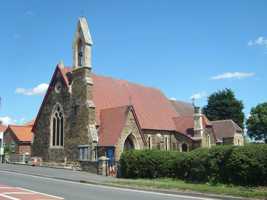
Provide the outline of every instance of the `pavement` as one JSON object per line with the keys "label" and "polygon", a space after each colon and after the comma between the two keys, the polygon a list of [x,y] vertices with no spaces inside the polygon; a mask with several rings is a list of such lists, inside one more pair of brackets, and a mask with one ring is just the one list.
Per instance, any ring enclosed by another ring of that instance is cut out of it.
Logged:
{"label": "pavement", "polygon": [[[102,200],[107,199],[126,200],[160,200],[164,199],[171,200],[216,200],[223,199],[227,200],[238,199],[240,198],[234,198],[218,196],[213,196],[196,193],[189,193],[168,191],[152,190],[144,190],[122,187],[117,187],[107,186],[108,182],[114,181],[118,180],[116,178],[101,176],[85,172],[41,167],[35,167],[19,165],[5,164],[0,164],[0,184],[10,187],[22,188],[36,192],[61,198],[72,200]],[[24,200],[19,198],[18,198],[12,200]]]}

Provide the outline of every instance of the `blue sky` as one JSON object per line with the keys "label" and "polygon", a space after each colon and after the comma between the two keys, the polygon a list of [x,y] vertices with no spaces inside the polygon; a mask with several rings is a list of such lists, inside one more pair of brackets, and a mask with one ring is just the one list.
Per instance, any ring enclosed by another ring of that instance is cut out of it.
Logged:
{"label": "blue sky", "polygon": [[0,6],[0,52],[1,62],[0,95],[2,99],[2,104],[0,110],[0,118],[11,123],[20,123],[30,120],[36,116],[42,100],[45,87],[49,82],[56,65],[62,59],[67,67],[72,65],[72,41],[78,17],[82,15],[87,17],[94,43],[93,52],[93,69],[95,73],[128,80],[161,89],[167,97],[190,102],[191,95],[196,95],[196,103],[201,106],[206,104],[206,96],[220,89],[226,88],[232,88],[236,94],[237,98],[243,100],[245,107],[244,113],[248,114],[251,107],[261,102],[267,101],[267,23],[267,0],[206,1],[150,0],[92,1],[88,0],[82,1],[77,0],[73,1],[10,0],[2,2]]}

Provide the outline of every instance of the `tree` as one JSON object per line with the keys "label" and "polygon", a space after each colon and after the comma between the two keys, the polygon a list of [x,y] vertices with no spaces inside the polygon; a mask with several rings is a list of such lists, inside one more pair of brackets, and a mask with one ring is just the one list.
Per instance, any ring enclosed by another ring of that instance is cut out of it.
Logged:
{"label": "tree", "polygon": [[211,120],[220,120],[231,119],[236,123],[242,128],[244,127],[244,115],[243,111],[242,111],[244,107],[242,101],[236,99],[234,92],[230,89],[226,89],[218,91],[212,94],[208,97],[208,103],[203,109],[203,113]]}
{"label": "tree", "polygon": [[250,138],[257,140],[264,140],[265,143],[267,143],[267,102],[259,104],[257,106],[252,108],[250,113],[250,117],[247,119],[246,123],[248,131],[247,132]]}

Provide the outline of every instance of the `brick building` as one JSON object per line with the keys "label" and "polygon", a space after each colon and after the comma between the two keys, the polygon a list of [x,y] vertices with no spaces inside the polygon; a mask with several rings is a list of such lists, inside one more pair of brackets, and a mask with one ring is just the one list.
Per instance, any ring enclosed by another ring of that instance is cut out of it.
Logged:
{"label": "brick building", "polygon": [[10,154],[14,154],[23,155],[23,154],[27,155],[31,155],[31,148],[33,136],[32,129],[32,125],[8,125],[7,129],[4,131],[3,142],[4,140],[4,145],[8,150]]}

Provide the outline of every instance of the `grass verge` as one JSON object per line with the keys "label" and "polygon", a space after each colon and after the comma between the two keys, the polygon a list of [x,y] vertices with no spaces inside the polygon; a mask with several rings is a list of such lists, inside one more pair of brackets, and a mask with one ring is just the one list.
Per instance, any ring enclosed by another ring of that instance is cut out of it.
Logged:
{"label": "grass verge", "polygon": [[179,191],[190,191],[215,194],[226,195],[241,197],[253,198],[262,199],[267,199],[267,187],[247,187],[230,185],[220,184],[214,184],[208,183],[204,184],[198,183],[190,183],[180,180],[165,178],[163,179],[155,179],[151,180],[147,179],[134,179],[136,180],[128,179],[122,179],[115,181],[111,182],[112,184],[122,186],[131,186],[140,188],[155,189],[167,189]]}

